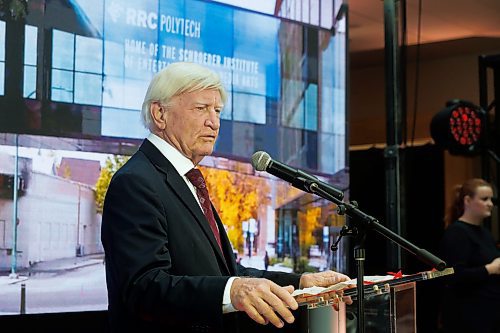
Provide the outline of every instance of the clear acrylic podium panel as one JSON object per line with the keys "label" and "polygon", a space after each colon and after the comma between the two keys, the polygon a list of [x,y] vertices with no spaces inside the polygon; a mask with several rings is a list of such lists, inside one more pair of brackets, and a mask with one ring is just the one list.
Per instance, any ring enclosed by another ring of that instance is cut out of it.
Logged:
{"label": "clear acrylic podium panel", "polygon": [[[412,333],[416,332],[416,300],[415,281],[401,284],[384,288],[377,294],[365,296],[365,333]],[[357,302],[355,299],[352,305],[347,305],[341,302],[339,312],[333,310],[331,306],[320,307],[308,310],[308,333],[357,333]]]}

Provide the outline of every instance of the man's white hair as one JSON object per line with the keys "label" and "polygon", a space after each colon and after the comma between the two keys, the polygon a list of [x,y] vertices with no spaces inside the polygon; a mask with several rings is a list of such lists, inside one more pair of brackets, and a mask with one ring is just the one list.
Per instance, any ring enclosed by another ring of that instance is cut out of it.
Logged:
{"label": "man's white hair", "polygon": [[150,83],[142,105],[141,115],[142,121],[145,127],[152,130],[152,120],[150,110],[151,103],[159,102],[167,106],[173,97],[181,94],[186,93],[210,89],[218,89],[223,103],[227,101],[227,94],[223,86],[219,75],[213,71],[203,66],[194,63],[184,62],[177,62],[169,65],[154,76]]}

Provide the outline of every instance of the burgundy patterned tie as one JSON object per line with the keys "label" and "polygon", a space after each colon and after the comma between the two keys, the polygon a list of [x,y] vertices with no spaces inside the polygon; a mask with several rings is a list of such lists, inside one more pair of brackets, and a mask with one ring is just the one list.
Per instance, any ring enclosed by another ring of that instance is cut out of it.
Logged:
{"label": "burgundy patterned tie", "polygon": [[220,235],[218,229],[212,209],[211,202],[209,196],[208,191],[205,180],[201,172],[197,169],[194,168],[186,173],[186,176],[196,188],[196,192],[200,203],[203,209],[204,214],[207,219],[219,246],[222,250]]}

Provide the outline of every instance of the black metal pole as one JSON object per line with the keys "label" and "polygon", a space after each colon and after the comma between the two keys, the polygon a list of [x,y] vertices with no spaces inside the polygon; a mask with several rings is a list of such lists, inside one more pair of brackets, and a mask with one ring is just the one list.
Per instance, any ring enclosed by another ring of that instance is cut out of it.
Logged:
{"label": "black metal pole", "polygon": [[[479,90],[480,106],[488,112],[488,100],[487,77],[487,66],[485,56],[480,56],[478,60],[479,84]],[[481,174],[482,178],[489,181],[490,180],[489,155],[486,149],[483,149],[481,155]],[[484,135],[486,139],[484,143],[486,147],[490,144],[489,131],[490,133],[489,122],[489,118],[487,115],[486,120],[486,125],[482,128],[484,128]]]}
{"label": "black metal pole", "polygon": [[[386,141],[387,145],[384,155],[385,160],[386,200],[386,218],[388,227],[400,234],[401,232],[401,201],[402,197],[401,192],[400,163],[400,156],[401,152],[399,148],[402,137],[401,131],[402,113],[400,83],[401,73],[400,66],[400,50],[398,40],[398,0],[384,0],[385,63],[386,112]],[[392,244],[389,243],[387,257],[391,269],[397,269],[401,267],[401,250]]]}
{"label": "black metal pole", "polygon": [[[498,134],[495,137],[494,147],[494,151],[497,156],[500,156],[500,135],[498,135],[500,128],[500,113],[499,109],[500,105],[500,57],[497,56],[493,67],[494,83],[494,105],[493,107],[495,111],[495,130],[494,132]],[[500,163],[497,162],[495,175],[496,187],[497,191],[500,190]],[[498,229],[500,229],[500,225],[497,225]],[[498,213],[497,215],[497,224],[498,222]]]}
{"label": "black metal pole", "polygon": [[357,309],[358,313],[357,330],[358,333],[365,333],[365,310],[364,287],[364,268],[365,254],[365,250],[361,244],[354,249],[354,255],[356,263],[357,271]]}
{"label": "black metal pole", "polygon": [[[479,84],[480,106],[488,112],[484,135],[485,137],[484,147],[481,159],[481,165],[482,177],[488,181],[496,187],[497,191],[500,189],[500,163],[498,163],[498,157],[500,154],[500,135],[493,136],[492,133],[497,133],[500,129],[500,116],[496,114],[500,106],[500,54],[495,55],[483,56],[479,56]],[[493,96],[491,104],[488,95],[488,73],[489,68],[493,73]],[[495,112],[494,121],[492,124],[490,121],[490,113],[492,110]],[[486,225],[489,229],[494,230],[490,220],[490,225]],[[494,157],[496,163],[492,165],[491,157]],[[499,218],[497,214],[497,226],[499,222]],[[490,171],[495,167],[495,172]]]}
{"label": "black metal pole", "polygon": [[26,314],[26,285],[27,284],[23,283],[21,285],[21,291],[20,308],[20,314]]}

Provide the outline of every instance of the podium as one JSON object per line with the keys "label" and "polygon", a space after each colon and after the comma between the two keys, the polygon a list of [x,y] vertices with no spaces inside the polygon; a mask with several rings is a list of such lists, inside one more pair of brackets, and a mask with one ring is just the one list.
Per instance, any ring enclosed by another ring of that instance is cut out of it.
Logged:
{"label": "podium", "polygon": [[[415,282],[409,282],[389,287],[383,293],[376,295],[371,295],[365,298],[365,325],[366,332],[384,332],[391,333],[402,332],[409,333],[416,332],[416,297]],[[346,305],[341,315],[345,318],[346,324],[346,328],[345,332],[356,332],[357,322],[356,300],[352,305]]]}
{"label": "podium", "polygon": [[[410,333],[417,332],[416,321],[416,282],[439,277],[444,275],[453,274],[453,268],[448,268],[442,271],[428,271],[400,278],[365,285],[365,333]],[[314,295],[305,295],[298,299],[300,305],[305,305],[308,309],[308,333],[357,333],[357,311],[356,288],[343,289],[344,295],[352,296],[353,304],[349,305],[339,301],[339,311],[335,311],[331,305],[338,300],[337,294],[331,291]]]}

